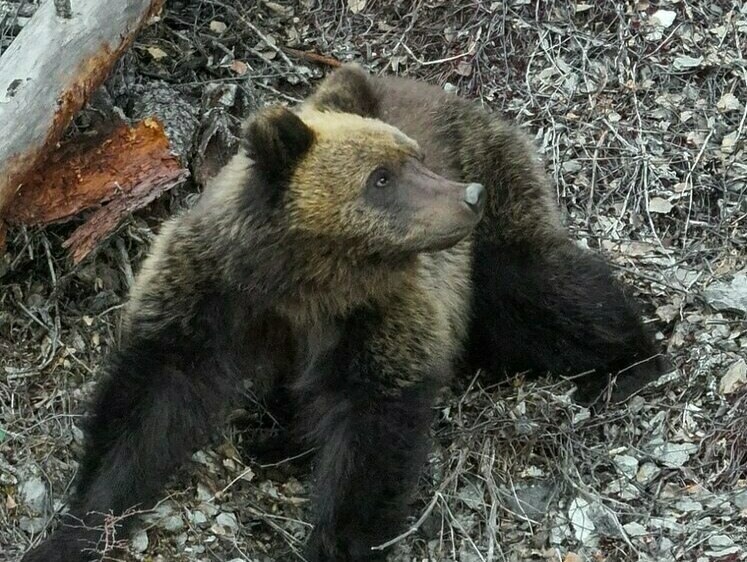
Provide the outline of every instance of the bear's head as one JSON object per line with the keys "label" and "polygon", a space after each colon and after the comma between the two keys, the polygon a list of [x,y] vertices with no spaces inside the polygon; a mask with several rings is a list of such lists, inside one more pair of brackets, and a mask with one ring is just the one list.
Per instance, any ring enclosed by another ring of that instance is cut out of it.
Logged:
{"label": "bear's head", "polygon": [[378,120],[348,113],[330,112],[306,108],[295,112],[279,105],[261,110],[245,127],[245,144],[270,201],[289,229],[306,240],[334,243],[352,254],[378,256],[404,255],[446,249],[468,236],[481,218],[485,203],[485,190],[480,184],[456,182],[436,174],[424,166],[418,144],[397,129]]}

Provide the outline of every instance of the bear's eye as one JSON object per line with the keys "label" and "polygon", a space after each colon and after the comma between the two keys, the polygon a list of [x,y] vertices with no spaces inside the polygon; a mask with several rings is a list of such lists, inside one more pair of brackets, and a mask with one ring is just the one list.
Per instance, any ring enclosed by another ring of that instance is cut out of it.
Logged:
{"label": "bear's eye", "polygon": [[387,187],[390,183],[391,179],[391,175],[388,169],[382,168],[378,168],[372,175],[373,184],[378,188],[383,188]]}

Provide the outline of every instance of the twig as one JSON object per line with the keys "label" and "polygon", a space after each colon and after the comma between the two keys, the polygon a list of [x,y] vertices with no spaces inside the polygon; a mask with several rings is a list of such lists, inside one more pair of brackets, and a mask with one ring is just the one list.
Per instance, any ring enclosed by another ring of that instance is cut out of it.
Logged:
{"label": "twig", "polygon": [[342,66],[342,62],[330,56],[320,54],[310,51],[304,51],[287,47],[281,47],[283,51],[290,55],[312,62],[322,64],[333,67],[338,67]]}

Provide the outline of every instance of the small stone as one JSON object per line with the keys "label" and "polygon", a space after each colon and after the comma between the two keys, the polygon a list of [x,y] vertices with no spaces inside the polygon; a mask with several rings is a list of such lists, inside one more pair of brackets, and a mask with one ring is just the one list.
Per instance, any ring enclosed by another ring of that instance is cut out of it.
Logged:
{"label": "small stone", "polygon": [[691,499],[684,499],[675,503],[675,508],[680,511],[685,512],[698,512],[703,510],[703,506],[700,502],[689,500]]}
{"label": "small stone", "polygon": [[172,515],[165,518],[159,522],[158,526],[163,529],[170,532],[176,532],[182,530],[185,526],[183,519],[180,515]]}
{"label": "small stone", "polygon": [[574,499],[571,503],[568,510],[568,516],[572,525],[576,539],[584,544],[589,543],[595,534],[595,526],[592,520],[590,510],[590,505],[588,501],[580,497]]}
{"label": "small stone", "polygon": [[510,490],[502,490],[503,500],[508,508],[519,516],[537,521],[541,520],[546,513],[552,500],[555,496],[556,489],[552,484],[543,482],[536,485]]}
{"label": "small stone", "polygon": [[693,443],[664,443],[653,452],[653,455],[666,466],[670,468],[680,468],[689,460],[690,456],[698,450],[698,446]]}
{"label": "small stone", "polygon": [[201,511],[196,510],[190,514],[190,521],[193,525],[199,527],[203,527],[207,525],[208,520],[205,514]]}
{"label": "small stone", "polygon": [[735,545],[735,546],[713,551],[706,551],[706,555],[712,558],[726,559],[732,555],[737,554],[741,552],[741,548]]}
{"label": "small stone", "polygon": [[649,201],[648,210],[653,213],[666,214],[672,210],[673,206],[670,202],[663,198],[659,197],[654,197]]}
{"label": "small stone", "polygon": [[710,285],[703,291],[703,295],[706,301],[710,306],[719,311],[732,310],[743,313],[747,312],[747,269],[735,274],[731,281],[727,282],[723,281],[715,282]]}
{"label": "small stone", "polygon": [[574,552],[568,552],[563,559],[563,562],[584,562],[583,558]]}
{"label": "small stone", "polygon": [[643,484],[647,484],[654,480],[658,476],[661,471],[661,469],[654,464],[649,462],[648,462],[641,465],[636,475],[636,479],[639,483]]}
{"label": "small stone", "polygon": [[747,509],[747,488],[745,488],[736,492],[733,498],[733,502],[735,506],[739,509]]}
{"label": "small stone", "polygon": [[633,537],[641,536],[647,534],[646,528],[642,525],[636,522],[631,522],[624,525],[623,524],[623,528],[628,535],[628,536]]}
{"label": "small stone", "polygon": [[218,34],[221,34],[226,31],[227,25],[223,22],[218,20],[214,20],[210,22],[209,27],[212,31]]}
{"label": "small stone", "polygon": [[199,501],[206,502],[210,501],[213,497],[213,493],[209,489],[208,487],[203,484],[197,484],[197,492],[196,496]]}
{"label": "small stone", "polygon": [[679,523],[672,518],[656,517],[652,517],[649,522],[649,527],[656,529],[665,529],[670,531],[676,534],[683,534],[686,530],[685,526]]}
{"label": "small stone", "polygon": [[19,527],[25,532],[31,534],[37,534],[43,531],[46,525],[46,518],[42,517],[29,518],[27,517],[22,517],[19,522]]}
{"label": "small stone", "polygon": [[725,113],[731,111],[739,110],[741,107],[739,100],[735,97],[733,93],[728,92],[723,94],[717,103],[717,108],[720,112]]}
{"label": "small stone", "polygon": [[734,542],[729,536],[721,534],[722,535],[715,535],[708,538],[708,543],[710,547],[715,548],[727,548],[733,546]]}
{"label": "small stone", "polygon": [[660,28],[665,29],[672,25],[674,21],[676,16],[676,12],[669,10],[659,9],[651,16],[650,20],[653,25]]}
{"label": "small stone", "polygon": [[134,551],[139,553],[143,553],[147,549],[149,541],[148,536],[145,530],[139,530],[133,537],[131,541],[131,546]]}
{"label": "small stone", "polygon": [[636,476],[638,469],[638,460],[632,456],[626,455],[616,455],[613,459],[614,464],[623,475],[629,478],[633,478]]}
{"label": "small stone", "polygon": [[237,518],[233,513],[221,512],[216,518],[215,522],[211,527],[211,531],[218,535],[228,535],[230,536],[235,534],[239,527]]}

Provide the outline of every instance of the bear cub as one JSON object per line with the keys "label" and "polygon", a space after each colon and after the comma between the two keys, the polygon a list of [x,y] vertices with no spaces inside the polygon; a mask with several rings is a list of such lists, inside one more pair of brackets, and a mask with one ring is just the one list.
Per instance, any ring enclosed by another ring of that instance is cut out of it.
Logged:
{"label": "bear cub", "polygon": [[346,65],[329,76],[300,108],[266,107],[251,118],[245,126],[243,147],[211,183],[196,206],[165,223],[141,269],[126,308],[121,342],[107,359],[90,411],[85,450],[67,515],[53,535],[23,559],[27,562],[84,562],[99,558],[106,515],[150,507],[174,471],[204,444],[238,398],[243,380],[249,378],[258,395],[269,395],[282,385],[290,394],[295,432],[316,449],[314,524],[304,555],[308,561],[370,561],[386,557],[380,545],[398,535],[427,452],[432,408],[438,392],[460,365],[493,376],[520,370],[588,375],[578,381],[580,398],[592,401],[607,389],[613,398],[625,397],[658,374],[665,366],[633,303],[600,256],[577,248],[562,225],[554,196],[531,145],[517,129],[475,104],[433,86],[401,78],[371,76],[356,65]]}

